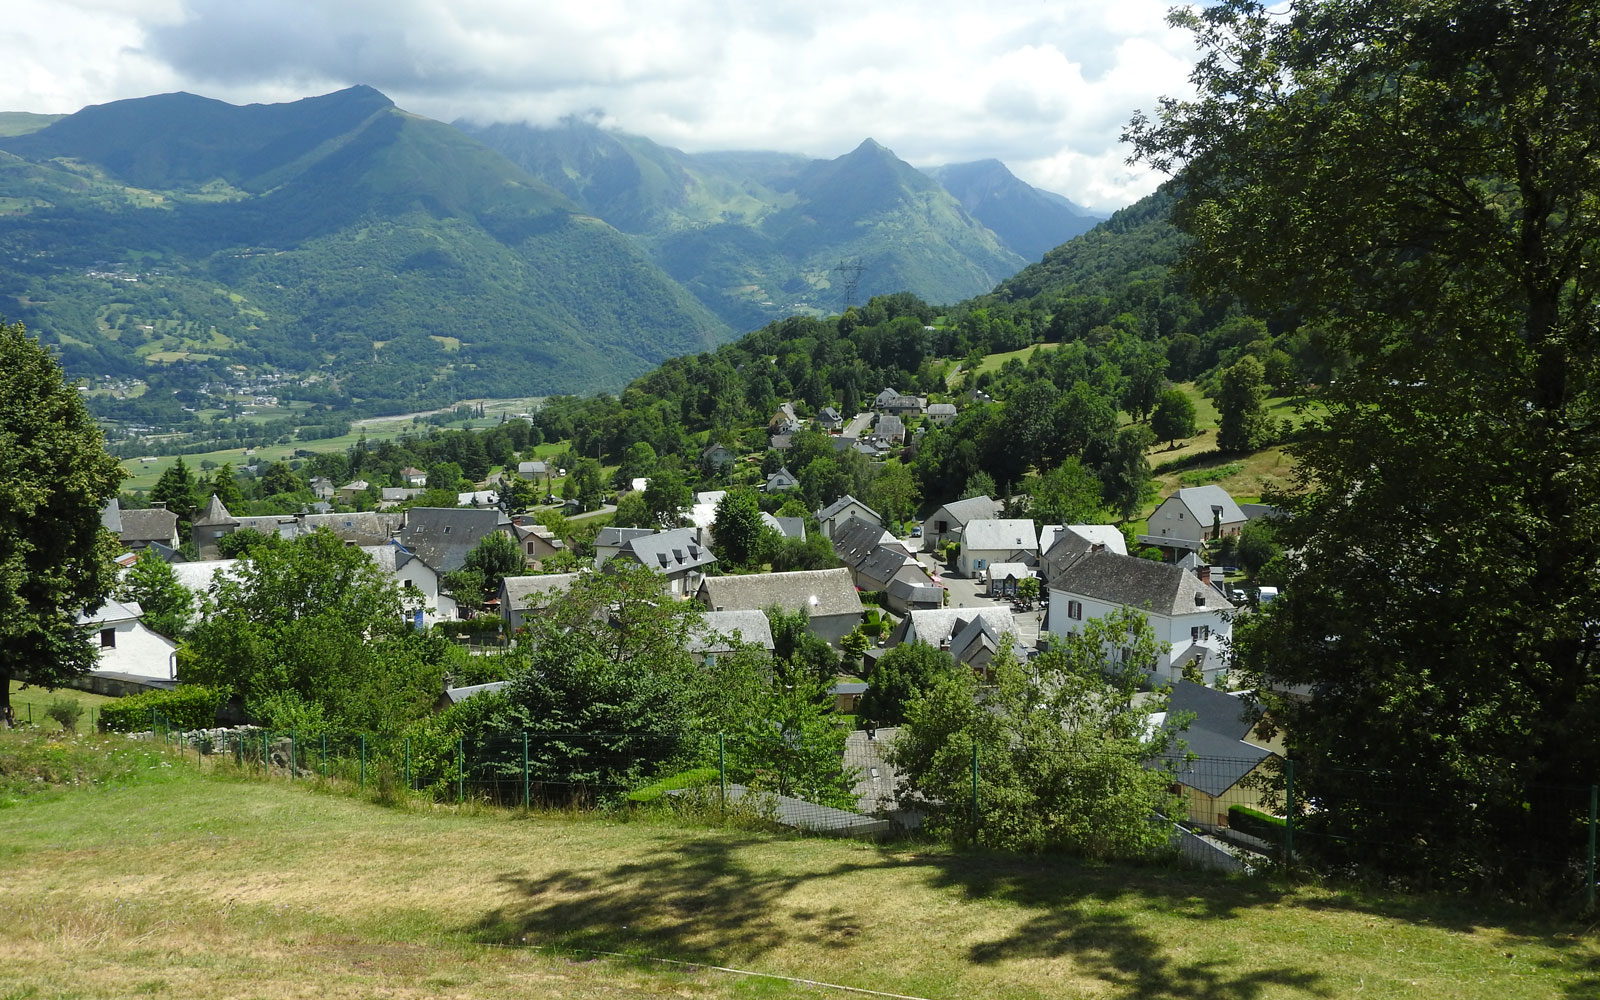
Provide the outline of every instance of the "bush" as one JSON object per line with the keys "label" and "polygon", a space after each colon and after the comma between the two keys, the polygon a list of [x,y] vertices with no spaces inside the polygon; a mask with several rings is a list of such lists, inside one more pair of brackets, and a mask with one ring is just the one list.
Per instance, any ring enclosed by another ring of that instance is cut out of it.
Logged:
{"label": "bush", "polygon": [[135,732],[149,729],[154,713],[158,713],[163,724],[176,729],[190,730],[214,727],[217,709],[225,699],[225,692],[200,685],[185,685],[171,691],[153,691],[124,698],[114,703],[105,705],[99,712],[99,724],[102,730],[117,732]]}
{"label": "bush", "polygon": [[1285,838],[1286,821],[1251,808],[1236,805],[1230,807],[1228,813],[1229,826],[1235,830],[1275,845],[1282,845]]}
{"label": "bush", "polygon": [[70,732],[75,731],[79,720],[84,710],[82,704],[74,698],[57,698],[52,700],[46,710],[46,716],[60,723],[65,731]]}

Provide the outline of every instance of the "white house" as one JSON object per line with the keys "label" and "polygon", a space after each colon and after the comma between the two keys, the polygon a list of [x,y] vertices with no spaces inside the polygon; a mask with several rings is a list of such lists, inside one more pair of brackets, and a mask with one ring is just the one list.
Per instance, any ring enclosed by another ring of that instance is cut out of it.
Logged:
{"label": "white house", "polygon": [[1140,536],[1140,542],[1170,548],[1197,550],[1206,540],[1238,534],[1249,518],[1225,490],[1215,485],[1182,489],[1162,502],[1149,518],[1147,535]]}
{"label": "white house", "polygon": [[423,624],[456,619],[458,610],[455,600],[439,590],[439,573],[396,540],[382,545],[360,546],[361,550],[379,566],[395,583],[400,590],[403,611],[409,620],[415,622],[417,612],[421,611]]}
{"label": "white house", "polygon": [[830,539],[834,538],[835,533],[853,518],[859,521],[879,526],[883,526],[883,518],[875,511],[851,495],[846,494],[816,512],[816,516],[824,536]]}
{"label": "white house", "polygon": [[947,540],[958,540],[966,525],[973,520],[996,518],[1003,506],[1001,502],[984,495],[956,501],[943,505],[922,523],[923,551],[936,552]]}
{"label": "white house", "polygon": [[1012,519],[980,518],[968,522],[961,534],[958,561],[958,571],[968,577],[978,577],[993,563],[1019,563],[1031,565],[1037,562],[1038,552],[1037,528],[1031,519]]}
{"label": "white house", "polygon": [[91,674],[118,679],[129,679],[140,682],[173,682],[176,678],[175,652],[176,644],[144,626],[141,620],[144,611],[137,603],[109,600],[92,613],[80,613],[76,623],[88,632],[88,641],[99,650],[99,662]]}
{"label": "white house", "polygon": [[1098,550],[1082,556],[1049,580],[1048,630],[1060,634],[1081,631],[1085,623],[1105,616],[1119,608],[1132,608],[1145,615],[1158,639],[1170,644],[1170,649],[1159,656],[1150,680],[1158,682],[1180,679],[1190,664],[1209,685],[1226,666],[1225,649],[1231,634],[1231,614],[1235,607],[1206,578],[1174,565]]}

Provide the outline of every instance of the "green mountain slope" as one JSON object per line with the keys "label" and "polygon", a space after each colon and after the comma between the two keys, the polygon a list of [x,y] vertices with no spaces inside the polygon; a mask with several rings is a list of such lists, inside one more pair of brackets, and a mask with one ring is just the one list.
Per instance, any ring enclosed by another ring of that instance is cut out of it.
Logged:
{"label": "green mountain slope", "polygon": [[240,364],[315,376],[317,397],[388,410],[476,395],[527,395],[617,387],[663,358],[708,347],[731,333],[630,240],[488,148],[446,125],[408,114],[368,87],[292,103],[240,108],[182,93],[90,108],[26,135],[0,140],[0,312],[22,319],[58,346],[73,374],[138,373],[152,365],[188,362],[204,369]]}
{"label": "green mountain slope", "polygon": [[998,160],[991,159],[928,169],[927,173],[958,199],[964,208],[998,236],[1009,249],[1026,259],[1037,261],[1048,251],[1091,228],[1105,217],[1088,212],[1061,196],[1032,187],[1016,177]]}
{"label": "green mountain slope", "polygon": [[746,329],[795,312],[823,313],[842,309],[845,300],[835,268],[845,259],[861,263],[858,302],[874,294],[909,291],[930,301],[947,302],[985,292],[1025,263],[940,186],[870,140],[846,156],[824,162],[781,153],[725,152],[691,155],[583,122],[569,121],[557,127],[458,124],[594,214],[640,239],[654,260],[734,328]]}

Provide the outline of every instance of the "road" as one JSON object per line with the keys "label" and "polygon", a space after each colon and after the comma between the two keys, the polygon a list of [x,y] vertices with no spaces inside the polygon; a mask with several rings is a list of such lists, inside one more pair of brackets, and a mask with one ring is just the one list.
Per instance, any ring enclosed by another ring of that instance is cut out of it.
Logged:
{"label": "road", "polygon": [[844,437],[853,438],[860,438],[870,425],[873,417],[873,412],[864,412],[856,415],[851,419],[842,432]]}

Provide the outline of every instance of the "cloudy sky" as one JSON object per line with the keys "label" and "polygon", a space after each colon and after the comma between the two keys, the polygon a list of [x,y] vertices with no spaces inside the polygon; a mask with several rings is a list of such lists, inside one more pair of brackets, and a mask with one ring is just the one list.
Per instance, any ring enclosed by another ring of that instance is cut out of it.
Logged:
{"label": "cloudy sky", "polygon": [[9,66],[0,77],[0,110],[70,112],[87,105],[181,89],[235,103],[288,101],[362,83],[379,88],[403,108],[435,118],[547,122],[574,113],[690,151],[767,148],[833,158],[870,136],[918,167],[996,157],[1026,180],[1099,210],[1115,209],[1151,191],[1161,178],[1125,165],[1119,130],[1136,109],[1151,109],[1160,95],[1183,96],[1194,54],[1188,37],[1165,27],[1166,0],[813,0],[804,4],[773,0],[129,0],[9,0],[0,33]]}

